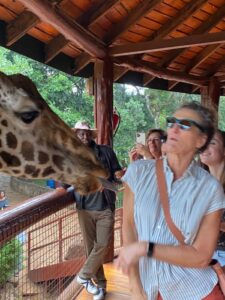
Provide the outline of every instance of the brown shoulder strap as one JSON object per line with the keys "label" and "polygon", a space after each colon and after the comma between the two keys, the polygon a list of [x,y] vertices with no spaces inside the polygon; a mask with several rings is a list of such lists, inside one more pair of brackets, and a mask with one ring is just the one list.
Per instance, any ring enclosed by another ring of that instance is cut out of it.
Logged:
{"label": "brown shoulder strap", "polygon": [[165,218],[168,226],[170,230],[172,233],[181,244],[185,244],[184,237],[182,233],[177,227],[174,223],[171,217],[169,205],[168,195],[167,191],[167,187],[164,173],[163,166],[163,160],[161,159],[157,159],[156,162],[156,169],[157,181],[160,198],[160,199],[164,213]]}

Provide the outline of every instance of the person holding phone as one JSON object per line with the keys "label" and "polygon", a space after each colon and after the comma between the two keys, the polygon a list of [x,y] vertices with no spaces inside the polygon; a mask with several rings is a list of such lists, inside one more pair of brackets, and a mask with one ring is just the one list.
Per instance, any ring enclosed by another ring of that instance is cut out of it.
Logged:
{"label": "person holding phone", "polygon": [[129,157],[131,162],[141,158],[148,159],[156,159],[162,156],[162,149],[161,151],[162,144],[165,140],[166,134],[162,129],[150,129],[147,134],[145,143],[138,143],[138,138],[137,141],[136,145],[129,153]]}

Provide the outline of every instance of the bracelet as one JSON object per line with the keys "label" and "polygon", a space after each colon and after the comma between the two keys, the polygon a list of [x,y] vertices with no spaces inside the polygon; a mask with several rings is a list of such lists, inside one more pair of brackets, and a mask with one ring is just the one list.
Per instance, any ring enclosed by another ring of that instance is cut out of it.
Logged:
{"label": "bracelet", "polygon": [[154,249],[155,244],[151,242],[148,243],[147,257],[152,257]]}

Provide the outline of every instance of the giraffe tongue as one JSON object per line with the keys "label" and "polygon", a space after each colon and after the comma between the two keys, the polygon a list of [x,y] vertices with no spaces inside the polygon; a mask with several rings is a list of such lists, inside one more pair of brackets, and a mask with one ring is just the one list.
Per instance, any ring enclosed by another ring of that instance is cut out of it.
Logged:
{"label": "giraffe tongue", "polygon": [[98,179],[101,183],[103,188],[110,190],[114,192],[118,192],[118,190],[117,186],[113,183],[107,180],[102,178],[98,178]]}

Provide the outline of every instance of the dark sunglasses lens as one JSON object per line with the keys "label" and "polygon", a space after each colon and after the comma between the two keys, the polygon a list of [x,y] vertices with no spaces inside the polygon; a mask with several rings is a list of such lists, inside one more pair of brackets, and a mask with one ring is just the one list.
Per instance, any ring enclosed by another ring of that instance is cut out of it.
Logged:
{"label": "dark sunglasses lens", "polygon": [[190,129],[192,125],[192,123],[188,120],[180,120],[179,124],[180,122],[180,128],[186,130]]}

